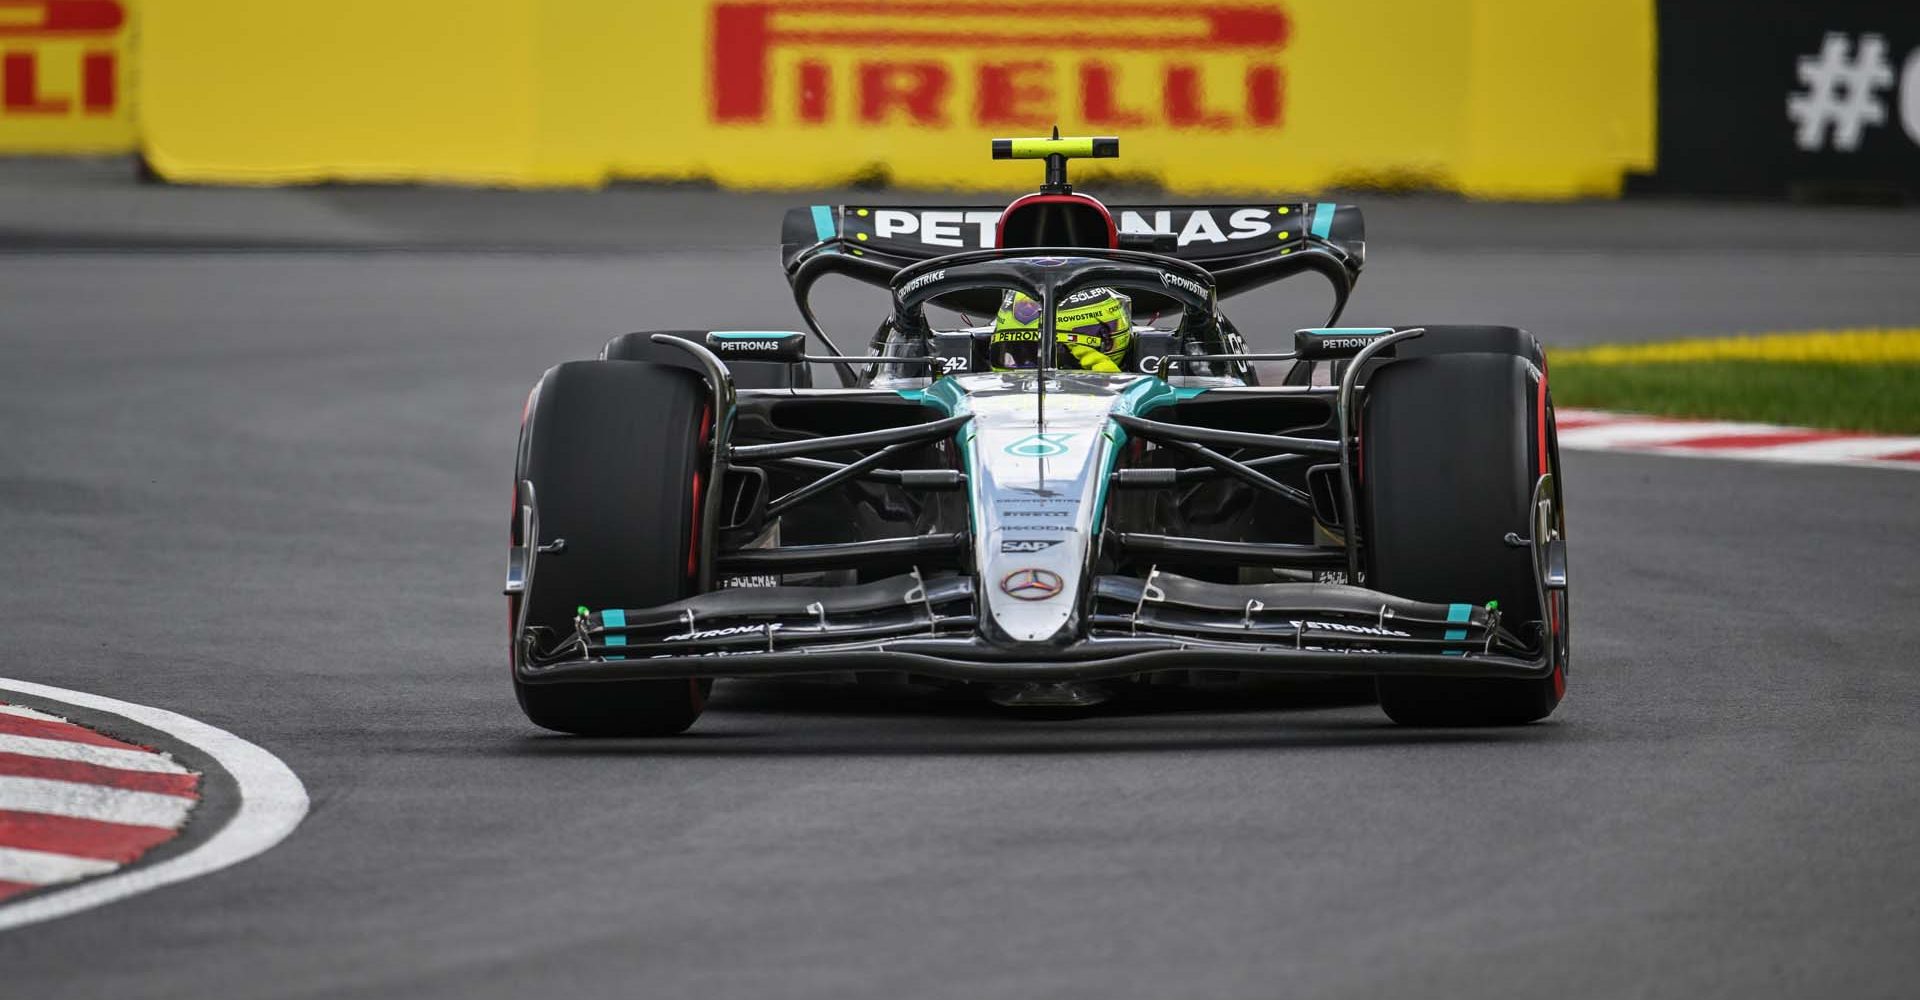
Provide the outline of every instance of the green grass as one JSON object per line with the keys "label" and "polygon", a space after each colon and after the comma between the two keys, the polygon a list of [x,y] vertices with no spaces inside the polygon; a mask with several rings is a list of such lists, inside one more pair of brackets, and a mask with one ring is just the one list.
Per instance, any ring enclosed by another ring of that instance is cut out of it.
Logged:
{"label": "green grass", "polygon": [[1714,418],[1822,428],[1909,434],[1920,433],[1920,365],[1879,365],[1762,361],[1715,361],[1617,364],[1555,363],[1550,355],[1550,382],[1555,406],[1604,409],[1672,416]]}

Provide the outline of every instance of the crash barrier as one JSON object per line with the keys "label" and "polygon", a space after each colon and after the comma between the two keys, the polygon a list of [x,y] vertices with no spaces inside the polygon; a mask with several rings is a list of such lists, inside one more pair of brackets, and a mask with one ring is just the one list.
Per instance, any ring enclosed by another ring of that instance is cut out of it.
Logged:
{"label": "crash barrier", "polygon": [[0,153],[106,153],[131,151],[136,144],[130,89],[132,23],[128,4],[119,0],[0,0]]}
{"label": "crash barrier", "polygon": [[[1859,191],[1920,193],[1920,5],[1864,0],[1761,0],[1748,4],[1538,4],[1516,0],[1402,0],[1366,8],[1317,0],[1197,4],[1006,0],[725,0],[541,4],[534,0],[447,0],[159,4],[128,0],[0,0],[0,153],[119,152],[141,147],[157,170],[174,180],[265,183],[399,179],[511,185],[595,185],[611,179],[704,177],[737,186],[790,187],[885,179],[909,186],[1002,187],[1018,183],[978,158],[985,138],[1062,124],[1130,139],[1117,171],[1186,189],[1313,189],[1342,186],[1439,187],[1483,195],[1559,197],[1630,190],[1767,195]],[[1654,11],[1658,9],[1658,157],[1655,153]]]}
{"label": "crash barrier", "polygon": [[1739,4],[1705,4],[1692,0],[1661,0],[1659,7],[1659,131],[1657,172],[1630,185],[1635,190],[1693,193],[1820,196],[1893,194],[1920,197],[1920,4],[1882,0],[1752,0]]}
{"label": "crash barrier", "polygon": [[1028,183],[1027,174],[986,161],[987,138],[1036,133],[1057,122],[1072,134],[1122,134],[1127,154],[1108,170],[1156,180],[1176,190],[1299,190],[1358,185],[1451,188],[1479,195],[1556,197],[1617,192],[1624,172],[1652,166],[1652,9],[1644,3],[1541,4],[1530,0],[1232,0],[1192,3],[1169,0],[579,0],[561,5],[530,0],[285,0],[277,4],[204,0],[138,4],[140,146],[159,174],[180,181],[285,183],[335,179],[592,186],[616,179],[710,178],[724,185],[788,188],[882,178],[906,187],[1007,188]]}

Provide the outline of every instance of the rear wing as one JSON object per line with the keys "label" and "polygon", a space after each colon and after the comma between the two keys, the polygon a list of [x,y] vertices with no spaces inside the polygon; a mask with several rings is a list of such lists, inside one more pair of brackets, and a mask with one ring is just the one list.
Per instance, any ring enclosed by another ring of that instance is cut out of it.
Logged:
{"label": "rear wing", "polygon": [[[1110,206],[1122,248],[1160,253],[1198,264],[1214,275],[1219,296],[1223,298],[1309,270],[1321,274],[1334,286],[1337,301],[1332,322],[1343,307],[1365,260],[1364,222],[1359,207],[1324,202],[1252,204]],[[782,262],[798,297],[827,272],[843,274],[884,287],[898,270],[913,263],[955,253],[992,247],[1002,208],[991,206],[814,205],[787,210],[782,227]]]}

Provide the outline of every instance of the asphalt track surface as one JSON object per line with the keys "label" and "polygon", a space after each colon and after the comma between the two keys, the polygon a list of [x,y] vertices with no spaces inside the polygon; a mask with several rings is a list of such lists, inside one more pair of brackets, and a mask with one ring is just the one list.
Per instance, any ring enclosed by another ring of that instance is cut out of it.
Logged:
{"label": "asphalt track surface", "polygon": [[[727,997],[1912,996],[1920,959],[1920,475],[1617,455],[1567,455],[1577,651],[1569,699],[1548,723],[1511,731],[1403,731],[1346,689],[1269,685],[1074,720],[1031,720],[924,693],[727,682],[691,735],[668,741],[587,741],[540,734],[520,717],[507,687],[500,586],[514,430],[525,389],[543,368],[631,327],[789,325],[772,249],[746,246],[743,207],[777,202],[692,191],[622,192],[605,202],[392,190],[357,202],[379,232],[233,235],[272,222],[262,200],[191,191],[193,221],[225,233],[134,232],[165,212],[110,207],[57,232],[16,188],[0,275],[0,673],[169,708],[233,731],[287,760],[310,789],[312,814],[281,847],[235,868],[0,938],[0,994],[11,996],[250,997],[619,995]],[[1920,317],[1920,217],[1912,213],[1668,204],[1534,208],[1389,201],[1373,209],[1372,266],[1349,317],[1357,322],[1517,320],[1556,343],[1732,330],[1913,322]],[[278,205],[331,206],[358,197],[326,190],[282,195]],[[1802,245],[1767,248],[1749,235],[1807,233]]]}

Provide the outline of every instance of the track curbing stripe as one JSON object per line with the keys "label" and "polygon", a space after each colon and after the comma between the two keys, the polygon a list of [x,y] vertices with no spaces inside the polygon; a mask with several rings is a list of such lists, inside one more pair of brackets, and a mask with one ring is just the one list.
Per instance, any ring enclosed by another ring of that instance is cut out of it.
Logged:
{"label": "track curbing stripe", "polygon": [[41,698],[116,715],[165,734],[207,755],[230,774],[239,788],[238,807],[230,820],[207,840],[180,855],[149,865],[137,866],[0,908],[0,931],[62,917],[164,886],[221,870],[266,851],[290,835],[309,811],[309,801],[304,785],[287,765],[264,749],[225,730],[167,710],[38,683],[0,678],[0,690]]}
{"label": "track curbing stripe", "polygon": [[148,752],[148,748],[109,737],[86,728],[63,720],[29,717],[16,714],[0,715],[0,734],[54,740],[135,752]]}
{"label": "track curbing stripe", "polygon": [[191,773],[164,773],[104,767],[85,763],[0,752],[0,776],[30,777],[82,783],[120,789],[195,797],[199,776]]}
{"label": "track curbing stripe", "polygon": [[115,861],[80,857],[71,855],[29,849],[0,846],[0,881],[46,884],[63,882],[111,872],[120,866]]}
{"label": "track curbing stripe", "polygon": [[9,846],[127,864],[136,861],[148,851],[175,838],[179,831],[169,828],[104,823],[42,814],[0,809],[0,835]]}
{"label": "track curbing stripe", "polygon": [[0,799],[9,809],[86,820],[132,825],[179,828],[196,802],[196,798],[171,794],[126,790],[108,786],[42,778],[0,775]]}
{"label": "track curbing stripe", "polygon": [[103,747],[60,740],[17,736],[0,732],[0,753],[16,754],[54,760],[69,761],[122,770],[185,775],[189,771],[165,754]]}
{"label": "track curbing stripe", "polygon": [[1851,431],[1809,429],[1766,424],[1684,419],[1568,408],[1557,415],[1559,444],[1569,451],[1606,451],[1788,463],[1920,470],[1920,437],[1887,436]]}

